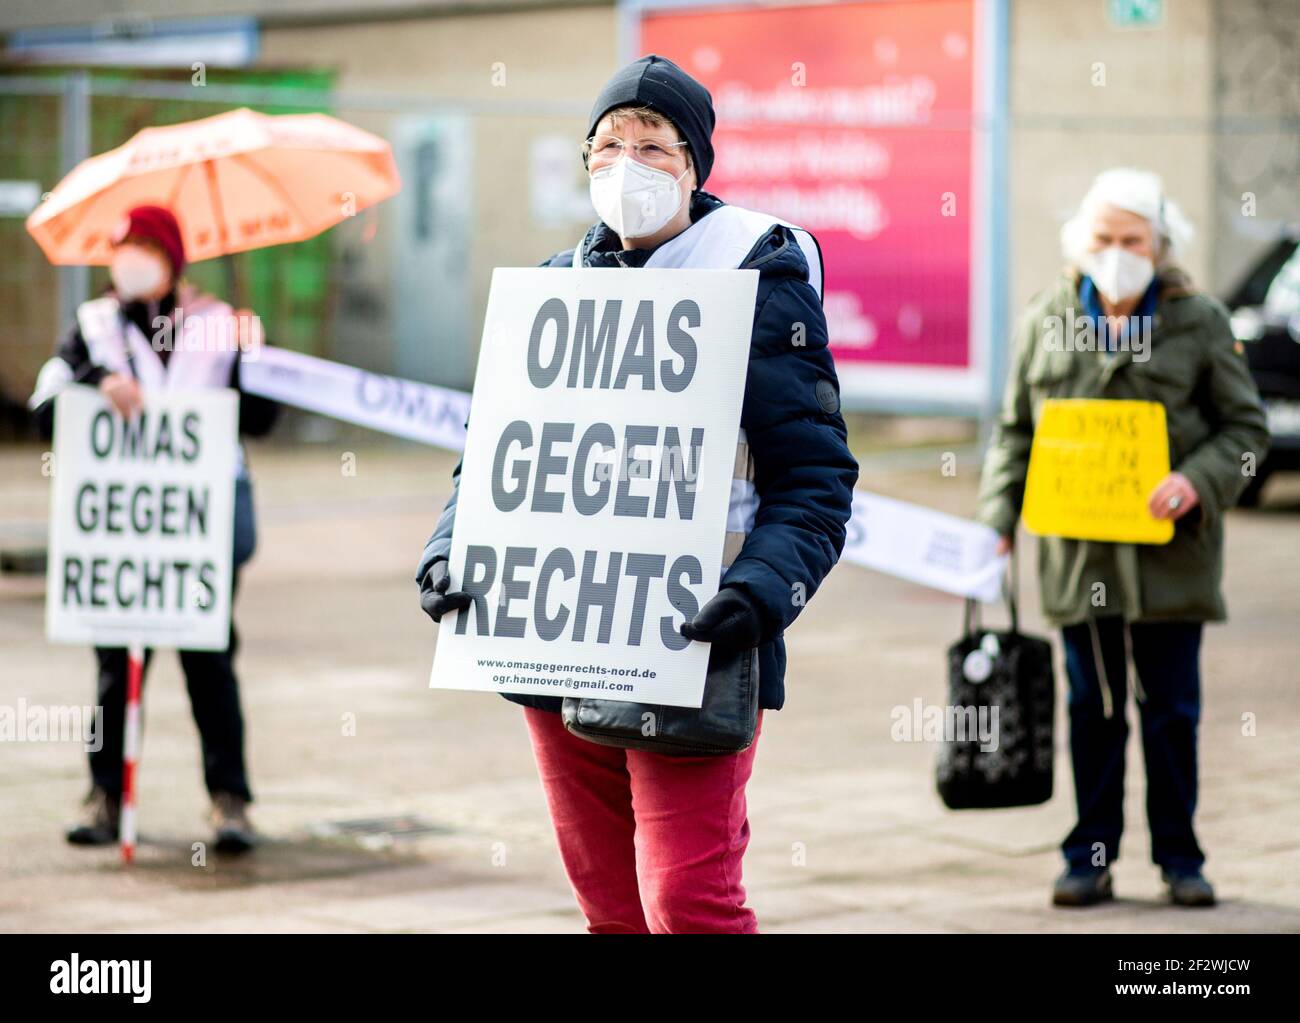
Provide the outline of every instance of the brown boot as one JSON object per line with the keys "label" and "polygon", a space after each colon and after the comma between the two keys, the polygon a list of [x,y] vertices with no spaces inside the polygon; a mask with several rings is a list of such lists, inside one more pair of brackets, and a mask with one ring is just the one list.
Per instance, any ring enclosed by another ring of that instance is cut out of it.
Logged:
{"label": "brown boot", "polygon": [[119,832],[120,798],[109,793],[100,786],[94,786],[84,801],[82,819],[66,831],[65,836],[70,844],[94,846],[110,845],[118,842]]}
{"label": "brown boot", "polygon": [[257,837],[246,811],[247,802],[236,794],[225,792],[213,793],[213,801],[209,819],[215,831],[215,847],[218,852],[236,854],[248,851],[257,843]]}

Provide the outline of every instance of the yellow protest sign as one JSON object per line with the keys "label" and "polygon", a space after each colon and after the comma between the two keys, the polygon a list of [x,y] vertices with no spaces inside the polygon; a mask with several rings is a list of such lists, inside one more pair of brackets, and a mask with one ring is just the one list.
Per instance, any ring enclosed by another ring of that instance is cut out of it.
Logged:
{"label": "yellow protest sign", "polygon": [[1043,403],[1033,438],[1022,516],[1027,530],[1036,534],[1120,543],[1166,544],[1174,535],[1173,521],[1153,518],[1148,509],[1149,496],[1170,471],[1165,409],[1159,402],[1092,399],[1048,399]]}

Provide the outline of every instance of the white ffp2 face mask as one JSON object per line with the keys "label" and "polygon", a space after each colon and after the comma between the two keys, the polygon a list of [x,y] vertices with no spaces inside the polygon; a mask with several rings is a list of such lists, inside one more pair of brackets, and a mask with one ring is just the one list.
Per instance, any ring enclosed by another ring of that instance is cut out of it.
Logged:
{"label": "white ffp2 face mask", "polygon": [[168,267],[160,257],[137,246],[125,245],[115,250],[110,266],[110,275],[114,288],[121,299],[131,301],[156,293],[168,277]]}
{"label": "white ffp2 face mask", "polygon": [[624,155],[612,166],[591,173],[590,194],[593,205],[601,219],[622,238],[638,238],[653,234],[664,227],[680,209],[683,199],[679,183],[686,172],[674,179],[671,174],[649,167]]}
{"label": "white ffp2 face mask", "polygon": [[1111,246],[1098,252],[1091,253],[1084,269],[1102,295],[1112,304],[1143,293],[1154,277],[1154,264],[1150,259],[1135,254],[1119,246]]}

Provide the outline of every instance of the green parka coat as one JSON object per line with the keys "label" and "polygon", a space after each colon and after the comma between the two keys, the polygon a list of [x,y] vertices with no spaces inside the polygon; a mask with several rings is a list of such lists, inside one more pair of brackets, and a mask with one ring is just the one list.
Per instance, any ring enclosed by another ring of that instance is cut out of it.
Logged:
{"label": "green parka coat", "polygon": [[1042,536],[1039,542],[1039,574],[1044,616],[1054,625],[1074,624],[1098,616],[1121,614],[1130,621],[1221,621],[1227,617],[1221,590],[1224,512],[1233,505],[1266,453],[1269,437],[1261,400],[1221,303],[1193,289],[1185,273],[1170,266],[1159,271],[1160,291],[1146,351],[1124,350],[1114,353],[1070,349],[1059,342],[1062,326],[1087,315],[1079,296],[1080,274],[1070,271],[1030,302],[1016,333],[1014,362],[984,462],[977,517],[1003,535],[1013,535],[1020,513],[1034,430],[1043,401],[1048,398],[1136,399],[1161,402],[1166,410],[1171,468],[1187,477],[1199,495],[1201,503],[1176,521],[1173,539],[1166,545],[1120,544]]}

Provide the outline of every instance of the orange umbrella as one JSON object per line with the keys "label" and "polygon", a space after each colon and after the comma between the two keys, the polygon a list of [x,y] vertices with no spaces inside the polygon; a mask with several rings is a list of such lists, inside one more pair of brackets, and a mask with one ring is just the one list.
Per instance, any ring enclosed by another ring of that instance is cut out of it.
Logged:
{"label": "orange umbrella", "polygon": [[121,146],[80,163],[29,216],[25,224],[52,264],[108,264],[113,233],[128,209],[145,203],[171,208],[181,224],[187,260],[193,262],[222,255],[310,238],[361,210],[395,194],[401,188],[390,145],[381,138],[325,114],[266,115],[244,108],[183,124],[143,129]]}

